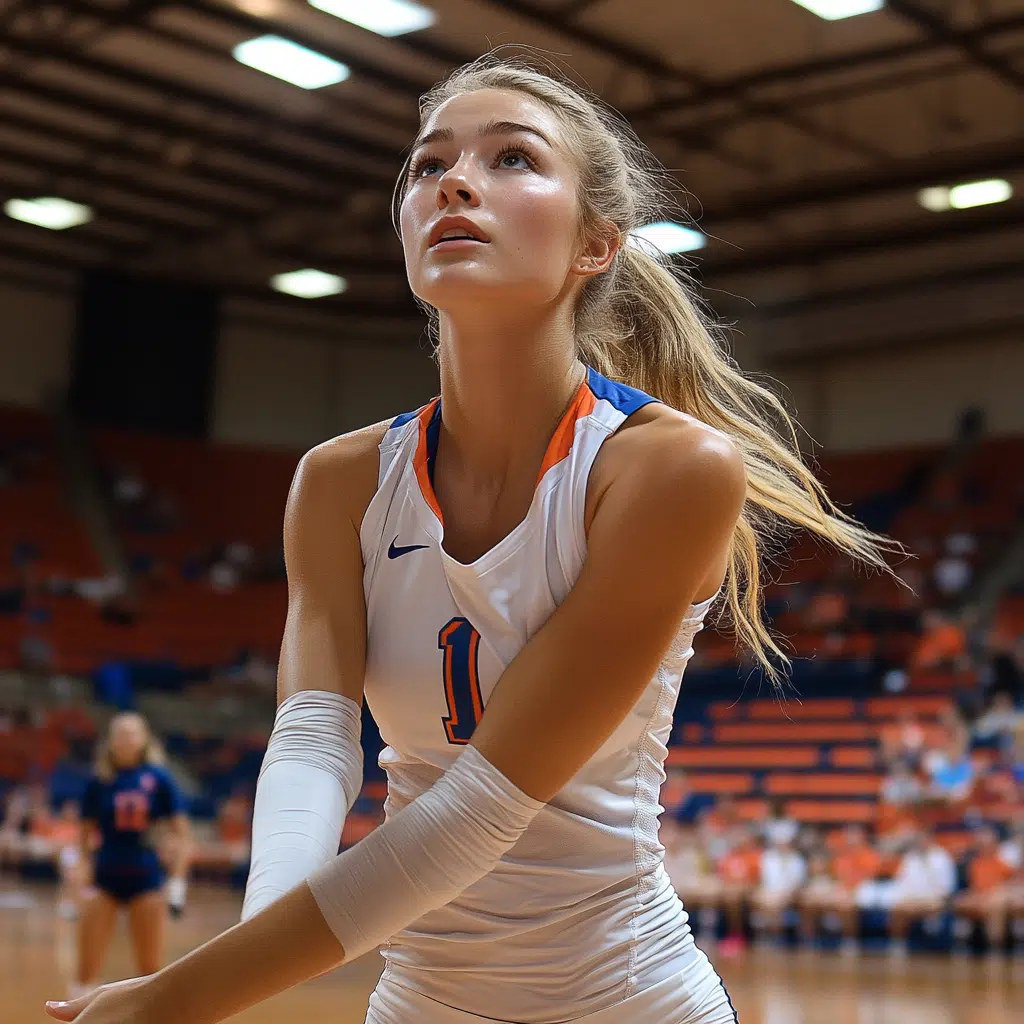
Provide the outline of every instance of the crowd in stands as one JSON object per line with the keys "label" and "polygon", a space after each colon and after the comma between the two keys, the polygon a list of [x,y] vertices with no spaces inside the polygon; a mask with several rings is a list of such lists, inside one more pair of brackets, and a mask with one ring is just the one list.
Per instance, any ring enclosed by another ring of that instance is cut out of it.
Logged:
{"label": "crowd in stands", "polygon": [[[1024,522],[1024,480],[1003,470],[1023,453],[1020,438],[974,443],[962,437],[950,448],[836,456],[822,461],[831,493],[860,519],[902,542],[913,557],[892,559],[899,583],[885,575],[859,576],[806,538],[787,550],[778,580],[766,586],[766,611],[791,652],[793,689],[780,703],[736,652],[729,634],[708,629],[700,636],[682,688],[664,792],[666,865],[705,941],[719,935],[726,953],[753,938],[815,943],[835,939],[845,951],[884,936],[898,953],[908,944],[969,943],[999,951],[1024,945],[1024,579],[1006,581],[994,613],[978,602],[987,578]],[[95,429],[88,435],[110,523],[125,555],[126,573],[105,571],[64,494],[52,423],[35,414],[0,409],[0,671],[18,669],[33,681],[35,700],[0,713],[0,869],[53,871],[72,832],[97,724],[68,700],[64,678],[89,681],[94,707],[125,708],[157,690],[200,709],[228,702],[262,709],[266,729],[230,737],[164,729],[169,755],[191,780],[200,869],[218,877],[244,878],[251,799],[273,710],[275,663],[286,603],[279,523],[296,456]],[[368,783],[346,827],[345,842],[353,842],[380,821],[383,785],[374,771],[377,738],[366,721]]]}
{"label": "crowd in stands", "polygon": [[[742,775],[704,774],[671,768],[662,796],[667,809],[662,831],[667,870],[706,940],[722,934],[725,954],[741,949],[747,941],[786,938],[812,945],[822,938],[834,938],[845,952],[857,951],[859,939],[888,938],[894,954],[905,953],[912,927],[917,943],[966,948],[973,943],[996,955],[1008,949],[1024,952],[1024,716],[1006,690],[999,690],[972,720],[952,698],[940,698],[927,718],[914,712],[904,698],[881,698],[872,702],[877,716],[874,742],[859,750],[861,771],[818,775],[816,757],[803,776],[764,772],[761,793],[820,780],[819,793],[828,797],[846,789],[871,798],[834,806],[838,814],[828,815],[828,805],[760,799],[757,785]],[[810,700],[799,706],[802,718],[822,716],[811,728],[827,737],[829,701]],[[880,717],[887,704],[906,707],[887,722]],[[844,826],[821,824],[822,817],[857,819]],[[736,711],[736,705],[719,705],[719,712]]]}

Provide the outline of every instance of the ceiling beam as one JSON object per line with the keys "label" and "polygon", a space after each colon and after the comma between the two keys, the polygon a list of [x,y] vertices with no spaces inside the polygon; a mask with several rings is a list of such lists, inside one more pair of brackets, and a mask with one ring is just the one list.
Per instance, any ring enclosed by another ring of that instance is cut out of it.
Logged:
{"label": "ceiling beam", "polygon": [[715,226],[732,221],[750,220],[812,206],[820,206],[857,199],[862,197],[949,183],[978,174],[1024,170],[1024,136],[997,146],[982,147],[976,146],[908,160],[895,161],[874,173],[847,173],[819,175],[771,190],[757,189],[738,194],[716,206],[704,206],[700,223]]}
{"label": "ceiling beam", "polygon": [[[64,62],[78,69],[152,92],[169,104],[186,101],[215,112],[228,119],[240,119],[246,123],[239,135],[258,139],[266,135],[268,129],[276,129],[302,140],[332,149],[342,155],[361,157],[371,156],[394,165],[396,175],[401,162],[401,151],[350,134],[342,130],[279,115],[267,107],[249,102],[237,96],[222,95],[170,76],[152,71],[143,71],[96,55],[76,52],[73,47],[56,40],[41,41],[7,35],[0,38],[3,47],[22,56],[44,58]],[[363,171],[356,172],[365,185],[370,185],[375,181],[390,188],[394,179],[385,172]]]}
{"label": "ceiling beam", "polygon": [[921,30],[937,44],[952,46],[964,54],[974,65],[987,71],[1018,92],[1024,92],[1024,73],[999,56],[990,53],[979,40],[959,36],[950,24],[941,16],[909,0],[887,0],[889,9]]}
{"label": "ceiling beam", "polygon": [[713,283],[717,278],[800,266],[813,266],[884,250],[899,249],[942,242],[979,235],[1016,231],[1024,237],[1024,199],[993,208],[987,207],[924,217],[865,230],[829,231],[816,237],[767,247],[733,256],[700,260],[698,266],[701,278]]}
{"label": "ceiling beam", "polygon": [[[711,82],[702,75],[689,69],[679,68],[621,41],[576,24],[566,23],[556,11],[537,7],[525,0],[482,0],[488,5],[514,14],[549,30],[559,33],[660,81],[680,83],[697,90],[707,87]],[[778,102],[753,98],[744,94],[738,99],[752,116],[778,121],[808,136],[872,161],[889,158],[887,151],[869,142],[804,117]],[[674,136],[682,142],[702,145],[718,156],[730,153],[719,141],[690,135],[683,130]]]}
{"label": "ceiling beam", "polygon": [[[919,37],[911,41],[789,64],[763,68],[744,75],[718,81],[708,81],[703,87],[695,88],[682,97],[668,97],[635,107],[624,112],[631,123],[642,125],[664,116],[700,108],[717,101],[741,101],[749,93],[757,89],[797,83],[802,87],[817,79],[830,79],[850,73],[906,60],[937,49],[936,41],[930,37]],[[972,29],[950,30],[949,45],[979,44],[997,37],[1024,30],[1024,13],[991,20]],[[803,106],[803,96],[796,96],[792,104]],[[852,88],[857,91],[865,87],[859,85]]]}
{"label": "ceiling beam", "polygon": [[[214,183],[249,191],[256,195],[282,201],[313,203],[338,200],[339,186],[374,187],[363,174],[321,162],[313,163],[303,158],[290,156],[280,148],[268,145],[253,132],[243,133],[244,129],[222,134],[210,127],[195,124],[186,119],[140,110],[68,87],[0,71],[0,92],[29,97],[59,107],[67,115],[81,111],[116,125],[123,139],[127,131],[144,132],[164,136],[167,144],[184,141],[197,144],[196,153],[187,174],[197,173]],[[302,179],[292,187],[219,167],[204,158],[204,150],[228,150],[252,162]],[[145,157],[145,151],[124,140],[137,159]],[[382,191],[390,191],[392,181],[383,179],[378,183]],[[68,130],[62,122],[55,130],[62,133]],[[102,144],[118,148],[107,139]],[[0,101],[0,117],[5,107]]]}

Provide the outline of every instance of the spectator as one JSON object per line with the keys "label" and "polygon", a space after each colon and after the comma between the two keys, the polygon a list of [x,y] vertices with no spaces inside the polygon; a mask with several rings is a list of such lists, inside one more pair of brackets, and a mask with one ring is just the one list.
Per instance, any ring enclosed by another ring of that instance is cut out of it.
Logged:
{"label": "spectator", "polygon": [[966,892],[957,897],[955,904],[959,913],[970,920],[983,922],[989,953],[995,953],[1001,948],[1006,931],[1008,911],[1008,896],[1006,884],[1014,874],[1014,867],[1001,854],[997,832],[987,825],[976,832],[974,852],[967,865],[968,888]]}
{"label": "spectator", "polygon": [[958,596],[964,592],[972,581],[973,573],[971,566],[967,559],[961,555],[949,553],[947,547],[947,553],[936,562],[933,571],[933,580],[937,591],[943,597],[949,599]]}
{"label": "spectator", "polygon": [[785,912],[796,904],[801,889],[807,879],[807,863],[794,846],[795,830],[765,849],[760,858],[760,882],[751,899],[752,906],[760,915],[758,933],[778,938],[783,928]]}
{"label": "spectator", "polygon": [[883,781],[881,788],[881,798],[883,803],[897,807],[914,807],[920,802],[922,795],[922,789],[921,782],[905,761],[899,760],[893,764],[889,773]]}
{"label": "spectator", "polygon": [[722,884],[719,904],[725,912],[727,924],[727,937],[721,945],[723,955],[733,955],[742,951],[745,945],[743,926],[746,906],[760,879],[761,850],[757,840],[757,829],[741,825],[732,830],[733,846],[718,862],[717,868]]}
{"label": "spectator", "polygon": [[930,779],[927,792],[931,799],[948,805],[961,803],[969,797],[974,784],[976,773],[975,765],[967,754],[967,744],[963,735],[958,731],[950,736],[940,756],[932,759],[929,769]]}
{"label": "spectator", "polygon": [[859,906],[867,901],[864,894],[872,892],[872,887],[882,872],[883,862],[880,855],[871,844],[864,826],[852,824],[845,827],[842,845],[833,858],[832,871],[836,883],[831,902],[825,908],[839,915],[843,940],[842,951],[847,954],[855,953],[857,949]]}
{"label": "spectator", "polygon": [[911,665],[917,669],[929,669],[957,667],[965,655],[967,643],[966,634],[962,626],[950,617],[932,608],[923,615],[923,633],[911,658]]}
{"label": "spectator", "polygon": [[906,955],[906,938],[913,921],[942,912],[956,887],[956,866],[950,854],[928,833],[921,831],[915,836],[910,848],[903,857],[891,886],[887,891],[890,905],[890,933],[892,940],[891,952],[898,956]]}
{"label": "spectator", "polygon": [[926,738],[925,732],[914,712],[909,710],[901,713],[892,727],[886,727],[881,733],[882,750],[885,760],[890,762],[901,761],[913,767],[917,767],[923,752]]}
{"label": "spectator", "polygon": [[668,876],[687,909],[693,912],[701,912],[718,905],[721,895],[722,883],[715,873],[714,866],[703,850],[697,830],[691,825],[676,822],[668,817],[662,828],[666,850],[665,867]]}
{"label": "spectator", "polygon": [[988,709],[975,721],[972,732],[975,740],[979,742],[992,742],[1001,746],[1013,742],[1016,733],[1024,724],[1024,715],[1015,708],[1011,695],[1003,690],[994,694]]}
{"label": "spectator", "polygon": [[809,858],[807,883],[800,894],[799,901],[801,924],[801,931],[804,941],[810,946],[814,944],[821,919],[831,913],[837,892],[838,884],[832,872],[829,857],[823,853],[816,853]]}
{"label": "spectator", "polygon": [[785,808],[785,802],[779,798],[772,802],[769,817],[762,823],[762,834],[767,845],[771,847],[779,847],[790,846],[795,843],[799,833],[799,823],[786,815]]}

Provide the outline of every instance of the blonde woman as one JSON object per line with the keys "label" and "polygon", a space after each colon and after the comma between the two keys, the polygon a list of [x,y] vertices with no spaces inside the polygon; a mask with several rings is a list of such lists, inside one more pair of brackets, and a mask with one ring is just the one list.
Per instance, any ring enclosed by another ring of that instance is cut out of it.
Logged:
{"label": "blonde woman", "polygon": [[[61,1020],[210,1023],[384,944],[387,966],[367,1010],[370,1024],[585,1021],[589,1024],[725,1024],[737,1018],[719,978],[697,946],[663,864],[658,797],[675,701],[695,635],[716,600],[729,608],[740,639],[765,661],[776,650],[759,613],[759,551],[767,531],[798,524],[868,562],[880,563],[876,539],[838,513],[795,453],[785,411],[731,363],[667,261],[630,241],[633,229],[663,213],[665,196],[653,160],[623,123],[594,99],[548,76],[490,56],[455,73],[421,101],[422,122],[395,197],[410,286],[435,325],[442,394],[422,409],[323,444],[303,459],[289,501],[284,532],[291,599],[279,671],[280,707],[254,802],[252,868],[242,924],[156,975],[49,1011]],[[388,774],[387,821],[338,856],[341,824],[362,783],[358,714],[364,693],[387,745],[380,759]]]}
{"label": "blonde woman", "polygon": [[[82,803],[82,848],[89,881],[80,917],[76,990],[87,993],[96,987],[120,908],[127,911],[137,967],[141,975],[153,974],[163,965],[165,921],[170,903],[172,911],[180,911],[184,903],[189,827],[180,790],[164,764],[163,752],[141,715],[123,712],[111,720],[106,739],[99,751],[93,777],[89,782]],[[169,822],[173,840],[171,873],[168,881],[152,839],[152,825],[164,819]]]}

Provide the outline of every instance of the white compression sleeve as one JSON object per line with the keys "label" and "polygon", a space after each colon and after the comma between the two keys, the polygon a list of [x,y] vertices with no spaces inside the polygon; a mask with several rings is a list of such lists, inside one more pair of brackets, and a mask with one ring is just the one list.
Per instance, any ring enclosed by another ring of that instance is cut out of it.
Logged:
{"label": "white compression sleeve", "polygon": [[280,704],[259,777],[253,811],[251,861],[241,918],[245,921],[307,878],[316,868],[337,856],[344,820],[361,791],[363,780],[363,755],[361,745],[361,713],[358,704],[349,698],[330,691],[304,690],[291,695]]}
{"label": "white compression sleeve", "polygon": [[504,853],[513,846],[545,804],[524,794],[472,746],[468,746],[453,765],[431,788],[350,849],[318,869],[307,880],[325,920],[344,949],[346,962],[372,949],[427,912],[443,906],[493,869]]}

